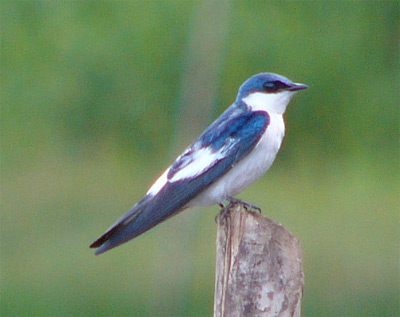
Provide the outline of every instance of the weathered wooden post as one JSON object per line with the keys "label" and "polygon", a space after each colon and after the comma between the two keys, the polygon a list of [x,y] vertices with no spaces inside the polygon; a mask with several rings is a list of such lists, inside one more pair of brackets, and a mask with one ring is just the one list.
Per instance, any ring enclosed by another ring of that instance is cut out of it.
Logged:
{"label": "weathered wooden post", "polygon": [[227,214],[220,213],[217,217],[218,228],[217,237],[217,254],[214,311],[214,316],[220,317],[227,316],[300,316],[304,277],[302,266],[302,250],[300,242],[287,230],[281,225],[258,213],[248,211],[240,204],[233,204]]}

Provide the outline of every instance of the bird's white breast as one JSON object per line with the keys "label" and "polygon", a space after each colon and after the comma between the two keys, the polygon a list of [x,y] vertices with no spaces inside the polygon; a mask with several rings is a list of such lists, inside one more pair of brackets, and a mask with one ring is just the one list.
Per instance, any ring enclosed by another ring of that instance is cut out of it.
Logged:
{"label": "bird's white breast", "polygon": [[263,175],[269,168],[272,164],[281,145],[282,140],[284,136],[285,128],[282,114],[272,113],[270,116],[270,123],[265,132],[253,150],[242,160],[220,179],[189,203],[189,206],[207,206],[222,202],[229,196],[235,195],[247,187]]}

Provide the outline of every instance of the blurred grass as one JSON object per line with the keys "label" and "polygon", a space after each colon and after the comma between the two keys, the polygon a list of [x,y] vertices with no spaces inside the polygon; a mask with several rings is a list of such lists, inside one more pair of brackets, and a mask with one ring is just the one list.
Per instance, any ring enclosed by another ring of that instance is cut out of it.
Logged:
{"label": "blurred grass", "polygon": [[[1,1],[1,10],[1,304],[1,316],[92,315],[211,315],[213,307],[216,207],[186,211],[132,242],[99,257],[94,256],[87,246],[137,200],[152,182],[186,144],[170,149],[179,127],[175,126],[183,57],[191,31],[191,20],[198,4],[190,1],[144,2],[53,2]],[[230,23],[214,116],[218,115],[232,101],[241,82],[255,72],[274,71],[310,85],[310,89],[294,98],[287,115],[287,136],[277,161],[267,175],[239,196],[262,206],[265,215],[284,224],[303,242],[306,282],[303,306],[304,316],[399,316],[399,133],[399,4],[395,1],[350,2],[344,1],[272,2],[232,2]],[[194,126],[193,139],[203,127]]]}
{"label": "blurred grass", "polygon": [[[147,185],[140,173],[122,164],[109,152],[96,159],[63,161],[63,170],[57,169],[58,159],[47,160],[28,174],[21,171],[9,176],[8,186],[3,186],[2,210],[15,210],[2,215],[2,284],[7,286],[2,292],[2,311],[4,315],[33,315],[142,314],[210,315],[212,310],[215,231],[214,216],[218,209],[187,211],[134,241],[103,256],[96,257],[87,249],[88,243],[126,209],[131,201],[139,198],[142,191],[140,184]],[[299,168],[289,171],[280,163],[266,177],[241,195],[261,205],[266,215],[281,222],[302,240],[306,281],[304,304],[304,315],[391,315],[397,311],[397,279],[398,241],[395,235],[398,229],[397,208],[398,178],[393,174],[383,183],[380,178],[381,174],[365,173],[369,166],[363,165],[353,168],[328,168],[322,179],[319,169]]]}

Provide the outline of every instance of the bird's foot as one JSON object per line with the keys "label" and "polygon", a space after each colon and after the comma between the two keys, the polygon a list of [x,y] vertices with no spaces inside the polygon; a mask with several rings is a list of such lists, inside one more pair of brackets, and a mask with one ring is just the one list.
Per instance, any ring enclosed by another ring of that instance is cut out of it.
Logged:
{"label": "bird's foot", "polygon": [[262,211],[260,207],[254,204],[247,202],[243,200],[232,197],[227,197],[227,200],[230,202],[228,206],[230,207],[233,205],[237,203],[243,205],[244,207],[247,211],[251,211],[253,210],[257,211],[261,214]]}
{"label": "bird's foot", "polygon": [[226,218],[229,214],[232,207],[236,204],[240,204],[248,211],[257,211],[261,214],[262,211],[260,207],[256,205],[233,197],[227,197],[228,202],[229,201],[228,205],[225,205],[221,203],[219,203],[220,208],[221,206],[221,210],[215,217],[215,222],[218,222],[218,218]]}
{"label": "bird's foot", "polygon": [[225,218],[229,215],[230,209],[233,205],[234,204],[230,203],[229,204],[225,206],[223,203],[219,203],[219,205],[221,208],[220,212],[215,216],[215,222],[218,223],[218,219]]}

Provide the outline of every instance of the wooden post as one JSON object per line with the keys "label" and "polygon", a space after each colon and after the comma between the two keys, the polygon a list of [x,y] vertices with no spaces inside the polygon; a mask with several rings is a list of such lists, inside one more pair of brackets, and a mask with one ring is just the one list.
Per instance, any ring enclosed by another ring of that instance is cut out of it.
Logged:
{"label": "wooden post", "polygon": [[218,317],[231,316],[300,316],[304,277],[302,266],[302,250],[300,242],[287,230],[281,225],[258,213],[248,211],[240,204],[234,204],[227,215],[220,213],[217,217],[218,228],[217,237],[217,255],[215,288],[214,315]]}

